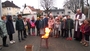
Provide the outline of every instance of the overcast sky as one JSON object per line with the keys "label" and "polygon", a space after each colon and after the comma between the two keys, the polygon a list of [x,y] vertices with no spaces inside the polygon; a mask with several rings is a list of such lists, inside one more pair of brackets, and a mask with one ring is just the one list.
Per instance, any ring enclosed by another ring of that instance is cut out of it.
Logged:
{"label": "overcast sky", "polygon": [[[34,7],[35,8],[41,8],[42,9],[40,5],[40,0],[10,0],[8,1],[12,1],[17,5],[22,8],[22,7],[26,2],[26,4]],[[63,5],[65,0],[54,0],[55,2],[54,1],[54,6],[59,8],[63,8]],[[7,0],[1,0],[3,2]]]}

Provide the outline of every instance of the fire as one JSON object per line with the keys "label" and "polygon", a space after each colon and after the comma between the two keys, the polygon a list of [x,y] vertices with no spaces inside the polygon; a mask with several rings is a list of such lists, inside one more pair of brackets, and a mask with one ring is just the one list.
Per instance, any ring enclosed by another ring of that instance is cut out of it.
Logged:
{"label": "fire", "polygon": [[44,35],[40,38],[48,38],[49,37],[50,29],[49,28],[45,28],[45,35]]}

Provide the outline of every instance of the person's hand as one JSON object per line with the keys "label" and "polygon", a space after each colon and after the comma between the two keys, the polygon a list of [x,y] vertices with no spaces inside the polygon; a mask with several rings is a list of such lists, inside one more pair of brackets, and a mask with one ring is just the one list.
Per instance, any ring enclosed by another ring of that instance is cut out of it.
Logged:
{"label": "person's hand", "polygon": [[76,21],[79,21],[77,20],[79,19],[75,18]]}

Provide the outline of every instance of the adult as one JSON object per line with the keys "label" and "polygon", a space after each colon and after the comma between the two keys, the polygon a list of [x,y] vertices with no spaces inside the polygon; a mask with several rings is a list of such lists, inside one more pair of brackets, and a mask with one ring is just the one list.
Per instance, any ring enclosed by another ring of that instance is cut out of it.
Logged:
{"label": "adult", "polygon": [[3,20],[0,20],[0,35],[2,38],[3,45],[4,47],[8,47],[8,44],[6,44],[7,37],[7,33],[6,24],[6,16],[2,16],[1,19]]}
{"label": "adult", "polygon": [[[17,19],[16,22],[16,29],[18,32],[18,39],[20,43],[22,39],[23,40],[24,40],[23,36],[24,24],[22,19],[22,15],[19,14]],[[21,36],[21,37],[20,38],[20,36]]]}
{"label": "adult", "polygon": [[12,17],[13,16],[9,15],[5,17],[7,17],[7,19],[6,26],[9,37],[10,43],[12,44],[16,42],[13,40],[13,33],[15,33],[14,28],[14,26],[12,21]]}
{"label": "adult", "polygon": [[82,13],[80,9],[77,9],[76,13],[77,12],[74,18],[75,24],[74,33],[74,37],[75,39],[80,41],[82,37],[81,38],[80,27],[81,25],[83,20],[85,20],[86,16]]}

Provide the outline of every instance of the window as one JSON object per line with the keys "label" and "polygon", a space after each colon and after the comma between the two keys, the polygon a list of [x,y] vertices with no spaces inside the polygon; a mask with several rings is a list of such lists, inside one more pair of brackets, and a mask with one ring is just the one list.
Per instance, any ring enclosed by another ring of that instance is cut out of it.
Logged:
{"label": "window", "polygon": [[68,14],[72,13],[70,12],[69,10]]}
{"label": "window", "polygon": [[59,12],[56,13],[59,14]]}
{"label": "window", "polygon": [[11,10],[10,6],[9,8],[8,6],[7,10]]}
{"label": "window", "polygon": [[67,8],[70,9],[70,7]]}
{"label": "window", "polygon": [[60,12],[63,14],[65,12]]}

